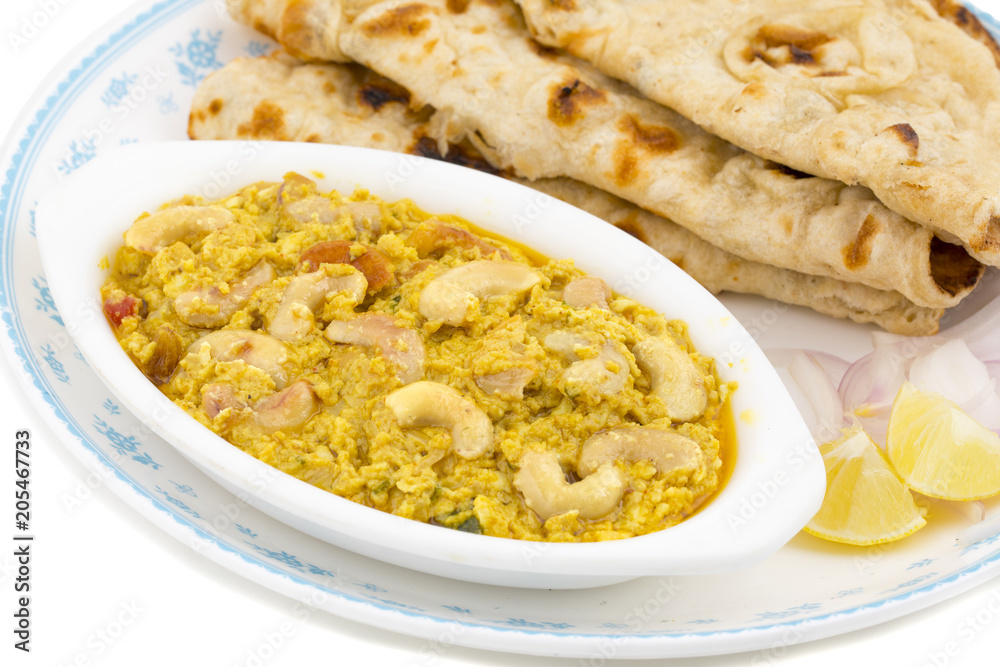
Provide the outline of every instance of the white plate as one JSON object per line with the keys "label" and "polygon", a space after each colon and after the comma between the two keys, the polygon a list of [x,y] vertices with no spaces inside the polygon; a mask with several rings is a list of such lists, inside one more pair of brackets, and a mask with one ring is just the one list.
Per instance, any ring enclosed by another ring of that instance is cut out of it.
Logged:
{"label": "white plate", "polygon": [[[96,36],[54,72],[22,116],[4,148],[0,208],[0,316],[4,324],[3,345],[14,366],[28,373],[27,393],[76,457],[114,476],[123,501],[202,554],[262,585],[351,619],[429,639],[489,649],[586,658],[708,655],[785,645],[874,625],[952,597],[1000,573],[1000,537],[965,546],[955,541],[963,522],[956,517],[940,516],[913,537],[893,545],[860,550],[826,544],[804,535],[747,573],[714,577],[649,578],[589,591],[528,591],[459,583],[403,570],[336,549],[276,522],[229,495],[120,408],[73,347],[48,292],[32,232],[33,209],[39,196],[92,156],[125,142],[184,138],[191,83],[229,59],[269,49],[266,39],[221,17],[215,2],[176,1],[139,3],[134,12]],[[766,348],[811,346],[853,359],[869,351],[871,329],[828,320],[803,310],[745,297],[726,297],[725,302]],[[991,295],[984,290],[957,312],[963,318]],[[999,282],[994,277],[985,287],[995,293]]]}

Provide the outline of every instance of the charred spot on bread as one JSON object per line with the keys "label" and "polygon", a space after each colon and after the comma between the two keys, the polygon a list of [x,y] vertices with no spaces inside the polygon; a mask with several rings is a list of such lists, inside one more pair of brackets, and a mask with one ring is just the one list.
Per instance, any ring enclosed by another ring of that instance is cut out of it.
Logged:
{"label": "charred spot on bread", "polygon": [[904,144],[908,146],[912,157],[915,158],[919,148],[919,136],[909,123],[900,123],[888,127],[887,130],[893,132],[900,140]]}
{"label": "charred spot on bread", "polygon": [[368,37],[392,36],[416,36],[422,33],[430,27],[430,20],[423,16],[431,9],[426,5],[419,3],[412,3],[393,7],[369,20],[360,26],[361,31]]}
{"label": "charred spot on bread", "polygon": [[558,49],[544,45],[532,38],[528,37],[526,41],[528,45],[535,54],[543,58],[552,59],[556,57],[559,53]]}
{"label": "charred spot on bread", "polygon": [[255,107],[251,119],[247,122],[239,125],[237,129],[238,136],[243,137],[276,140],[286,140],[284,114],[284,109],[265,99]]}
{"label": "charred spot on bread", "polygon": [[757,38],[763,43],[766,48],[774,48],[782,46],[788,46],[802,53],[810,53],[820,46],[832,40],[832,38],[822,33],[781,24],[770,24],[761,27],[758,31]]}
{"label": "charred spot on bread", "polygon": [[317,50],[322,40],[315,27],[317,20],[317,9],[315,3],[302,0],[290,0],[282,13],[277,35],[273,35],[291,55],[307,60],[313,59],[308,56]]}
{"label": "charred spot on bread", "polygon": [[365,83],[358,88],[357,99],[359,106],[367,106],[376,112],[389,102],[398,102],[408,107],[410,100],[410,94],[405,88],[386,79]]}
{"label": "charred spot on bread", "polygon": [[628,113],[619,122],[620,129],[624,130],[636,145],[653,153],[668,154],[674,152],[680,147],[681,141],[676,131],[666,125],[648,125],[641,123],[639,119]]}
{"label": "charred spot on bread", "polygon": [[843,249],[844,265],[851,270],[856,270],[866,265],[869,261],[875,236],[881,231],[880,225],[872,215],[868,215],[864,220],[854,240]]}
{"label": "charred spot on bread", "polygon": [[617,143],[613,156],[613,170],[611,175],[619,185],[631,184],[640,173],[640,154],[656,154],[660,155],[672,153],[680,147],[681,141],[677,133],[670,127],[659,125],[646,125],[633,115],[627,114],[620,118],[617,124],[619,131],[626,137]]}
{"label": "charred spot on bread", "polygon": [[472,147],[456,144],[449,144],[447,154],[441,153],[435,140],[425,135],[421,135],[407,151],[412,154],[442,161],[474,169],[494,175],[499,175],[503,173],[488,162]]}
{"label": "charred spot on bread", "polygon": [[465,12],[470,4],[470,0],[447,0],[446,5],[448,11],[457,14],[461,14]]}
{"label": "charred spot on bread", "polygon": [[[787,65],[813,66],[818,64],[816,49],[834,39],[823,33],[783,24],[769,24],[761,27],[743,54],[746,61],[760,60],[772,67]],[[831,75],[825,71],[823,75]]]}
{"label": "charred spot on bread", "polygon": [[976,251],[986,252],[997,251],[1000,247],[1000,216],[994,214],[990,216],[987,224],[978,238],[974,239],[971,247]]}
{"label": "charred spot on bread", "polygon": [[754,99],[763,99],[767,93],[767,88],[764,83],[757,81],[753,81],[746,84],[741,91],[740,94]]}
{"label": "charred spot on bread", "polygon": [[814,177],[812,175],[792,168],[783,164],[766,159],[764,164],[765,168],[793,178],[797,180]]}
{"label": "charred spot on bread", "polygon": [[607,95],[605,91],[594,88],[580,79],[575,79],[555,86],[552,90],[549,100],[547,116],[555,124],[564,127],[571,125],[586,114],[587,107],[606,102]]}

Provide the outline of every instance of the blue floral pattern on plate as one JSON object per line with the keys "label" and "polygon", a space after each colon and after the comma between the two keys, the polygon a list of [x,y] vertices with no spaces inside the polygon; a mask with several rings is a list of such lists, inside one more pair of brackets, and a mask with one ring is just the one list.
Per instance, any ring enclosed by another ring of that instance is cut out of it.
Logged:
{"label": "blue floral pattern on plate", "polygon": [[[728,641],[744,650],[769,646],[789,632],[802,639],[839,632],[838,628],[886,620],[921,607],[968,582],[982,580],[1000,573],[1000,537],[994,536],[966,546],[957,544],[948,529],[926,529],[907,541],[868,552],[831,551],[804,535],[751,572],[717,577],[638,580],[594,591],[521,591],[442,580],[373,561],[305,536],[250,506],[205,475],[116,403],[72,344],[51,299],[34,244],[34,205],[47,190],[103,151],[123,142],[185,138],[187,108],[197,84],[233,57],[268,54],[275,46],[257,33],[222,18],[211,2],[192,0],[145,1],[127,22],[88,43],[73,66],[45,88],[20,135],[8,140],[0,199],[0,302],[5,348],[30,378],[32,400],[59,420],[56,428],[69,448],[86,453],[96,470],[116,480],[115,489],[148,518],[201,553],[254,580],[332,612],[398,631],[429,637],[455,627],[474,631],[454,633],[460,644],[511,649],[510,634],[517,633],[517,645],[532,653],[594,656],[611,641],[620,657],[667,656],[681,640],[687,653],[715,654]],[[89,133],[123,105],[131,112],[103,134]],[[154,77],[155,92],[141,90],[144,75],[169,69],[177,75]],[[776,580],[783,586],[763,591],[759,582]],[[815,583],[817,567],[824,571],[822,586]],[[146,94],[150,104],[137,103]]]}
{"label": "blue floral pattern on plate", "polygon": [[176,58],[175,63],[184,83],[192,87],[197,87],[207,74],[223,66],[222,62],[217,58],[217,51],[223,34],[221,30],[213,31],[196,29],[191,32],[190,37],[186,45],[178,43],[170,49]]}
{"label": "blue floral pattern on plate", "polygon": [[57,168],[67,176],[96,156],[96,143],[92,140],[82,140],[78,141],[74,139],[67,146],[66,153]]}
{"label": "blue floral pattern on plate", "polygon": [[110,109],[117,107],[121,102],[129,96],[131,90],[139,79],[138,74],[133,73],[123,72],[120,77],[112,78],[110,82],[100,98],[103,104]]}

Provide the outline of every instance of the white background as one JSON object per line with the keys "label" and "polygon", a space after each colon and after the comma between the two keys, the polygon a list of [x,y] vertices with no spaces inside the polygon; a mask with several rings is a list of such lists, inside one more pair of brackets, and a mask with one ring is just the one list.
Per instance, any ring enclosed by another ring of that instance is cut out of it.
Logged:
{"label": "white background", "polygon": [[[8,537],[0,540],[0,665],[28,666],[99,665],[151,667],[161,665],[263,666],[328,664],[385,666],[406,665],[578,665],[581,660],[531,657],[481,651],[394,634],[317,611],[303,622],[294,602],[227,571],[166,534],[126,506],[60,444],[23,395],[20,373],[5,356],[0,359],[0,459],[0,522],[13,519],[13,445],[16,430],[31,431],[33,560],[32,565],[32,653],[13,650],[15,561]],[[826,666],[831,665],[982,666],[1000,664],[1000,580],[995,579],[957,598],[880,626],[830,639],[750,653],[700,659],[660,660],[655,663],[713,667],[728,665]],[[3,137],[41,80],[83,39],[130,5],[126,0],[3,0],[0,10],[0,133]],[[979,5],[998,13],[1000,0],[981,0]],[[84,498],[69,508],[65,498]],[[0,527],[0,537],[14,532]],[[608,661],[607,665],[636,663]]]}

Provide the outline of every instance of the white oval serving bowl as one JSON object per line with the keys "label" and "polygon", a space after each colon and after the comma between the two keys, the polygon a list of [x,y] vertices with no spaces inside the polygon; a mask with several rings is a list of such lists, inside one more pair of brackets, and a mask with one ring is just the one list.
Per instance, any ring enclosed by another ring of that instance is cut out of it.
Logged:
{"label": "white oval serving bowl", "polygon": [[[97,157],[77,171],[38,204],[36,231],[49,288],[68,330],[93,369],[131,412],[234,495],[293,527],[335,545],[397,565],[455,579],[517,587],[578,588],[610,584],[643,576],[721,573],[750,567],[786,544],[819,509],[825,490],[825,469],[814,442],[778,376],[749,334],[711,294],[648,246],[591,215],[521,185],[463,167],[407,155],[351,147],[275,142],[169,142],[126,145]],[[112,260],[125,231],[136,217],[186,193],[217,199],[256,181],[278,181],[290,170],[315,178],[321,189],[349,193],[361,187],[389,201],[408,198],[430,213],[459,215],[481,228],[519,242],[553,258],[573,258],[580,269],[603,278],[616,290],[687,324],[697,351],[715,358],[719,377],[740,383],[730,403],[736,427],[737,455],[731,478],[714,500],[688,520],[658,533],[617,541],[584,544],[542,543],[475,535],[412,521],[356,504],[279,472],[228,444],[168,400],[143,376],[120,347],[101,309],[99,290],[108,273],[103,257]]]}

